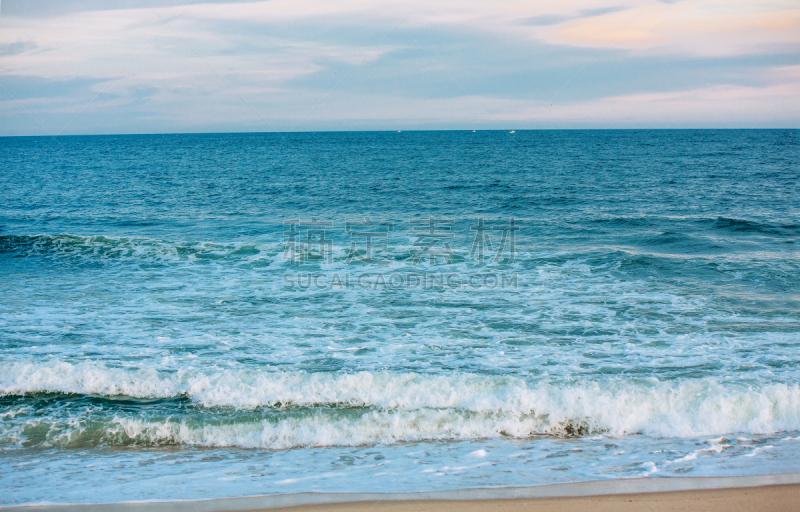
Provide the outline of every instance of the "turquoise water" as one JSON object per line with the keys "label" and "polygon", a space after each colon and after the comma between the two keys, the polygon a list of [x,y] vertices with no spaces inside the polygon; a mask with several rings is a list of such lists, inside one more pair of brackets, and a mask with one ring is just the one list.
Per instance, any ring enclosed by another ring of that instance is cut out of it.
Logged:
{"label": "turquoise water", "polygon": [[642,131],[405,132],[0,138],[0,352],[0,502],[4,504],[206,498],[311,491],[416,491],[636,477],[702,476],[800,472],[800,262],[798,258],[800,138],[797,131]]}

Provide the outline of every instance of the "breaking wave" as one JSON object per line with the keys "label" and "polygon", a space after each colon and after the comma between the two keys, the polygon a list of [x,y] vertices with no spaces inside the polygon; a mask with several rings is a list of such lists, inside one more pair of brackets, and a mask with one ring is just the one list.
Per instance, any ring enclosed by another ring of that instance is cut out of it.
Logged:
{"label": "breaking wave", "polygon": [[[45,434],[36,444],[125,444],[148,445],[177,444],[277,449],[317,446],[338,446],[425,440],[454,440],[502,437],[523,438],[538,435],[564,436],[602,433],[617,435],[640,433],[657,437],[687,437],[741,432],[753,434],[800,430],[800,387],[781,383],[748,386],[710,378],[675,381],[618,378],[605,380],[568,382],[529,382],[520,378],[470,374],[434,375],[412,373],[364,372],[350,374],[213,370],[182,370],[175,372],[114,368],[91,362],[77,363],[57,362],[0,364],[0,391],[4,397],[22,397],[4,410],[3,444],[31,437],[24,430],[34,424]],[[98,416],[98,409],[37,416],[18,403],[42,393],[52,393],[114,397],[155,398],[185,397],[194,406],[188,414],[161,408],[155,413],[145,404],[138,409],[112,410]]]}

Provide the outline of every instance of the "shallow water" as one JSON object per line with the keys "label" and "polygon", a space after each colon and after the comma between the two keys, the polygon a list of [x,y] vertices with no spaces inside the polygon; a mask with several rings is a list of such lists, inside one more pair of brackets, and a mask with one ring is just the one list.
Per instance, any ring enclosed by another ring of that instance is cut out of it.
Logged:
{"label": "shallow water", "polygon": [[798,173],[800,136],[794,131],[424,132],[130,136],[0,139],[4,170],[0,176],[0,455],[1,503],[74,502],[237,496],[306,491],[408,491],[548,483],[636,476],[702,476],[800,472],[800,334]]}

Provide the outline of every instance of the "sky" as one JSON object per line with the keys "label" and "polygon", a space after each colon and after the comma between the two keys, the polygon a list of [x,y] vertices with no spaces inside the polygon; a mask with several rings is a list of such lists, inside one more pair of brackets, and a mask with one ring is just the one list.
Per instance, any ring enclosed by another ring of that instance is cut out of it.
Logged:
{"label": "sky", "polygon": [[283,0],[227,2],[216,0],[0,0],[0,136],[132,133],[312,131],[327,130],[654,128],[800,128],[800,2],[795,0],[753,2],[730,0],[543,0],[539,1],[411,0]]}

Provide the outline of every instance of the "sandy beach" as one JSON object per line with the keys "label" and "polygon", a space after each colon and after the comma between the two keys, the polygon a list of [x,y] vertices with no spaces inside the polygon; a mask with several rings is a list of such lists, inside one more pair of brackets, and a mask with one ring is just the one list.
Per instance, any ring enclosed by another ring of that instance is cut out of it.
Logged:
{"label": "sandy beach", "polygon": [[506,512],[527,511],[636,511],[692,511],[715,512],[760,511],[787,511],[800,510],[800,474],[783,474],[742,477],[625,479],[511,488],[478,488],[449,491],[410,493],[308,493],[206,500],[92,504],[52,504],[0,507],[0,512],[103,512],[107,511],[124,512],[238,512],[251,511],[340,512],[347,511],[380,512],[473,512],[489,510]]}
{"label": "sandy beach", "polygon": [[522,499],[477,500],[461,501],[437,501],[433,500],[417,501],[367,502],[291,507],[270,510],[321,512],[363,511],[412,512],[469,512],[488,511],[511,512],[523,511],[564,512],[580,511],[607,512],[651,510],[656,511],[748,512],[757,511],[787,511],[800,510],[800,483],[749,488],[679,491],[598,496]]}
{"label": "sandy beach", "polygon": [[[342,512],[346,511],[367,512],[475,512],[482,511],[515,512],[522,511],[561,512],[586,511],[601,512],[638,511],[642,510],[657,511],[745,512],[764,511],[800,511],[800,484],[784,484],[746,488],[694,490],[594,496],[518,499],[468,500],[415,500],[351,502],[269,508],[247,509],[251,511]],[[123,510],[127,511],[160,510],[164,511],[209,510],[204,506],[197,507],[195,502],[165,503],[13,507],[4,508],[0,510],[15,511],[59,512],[83,510],[100,511]],[[225,508],[222,503],[217,503],[211,510],[240,511],[235,502],[230,502],[231,508]]]}

